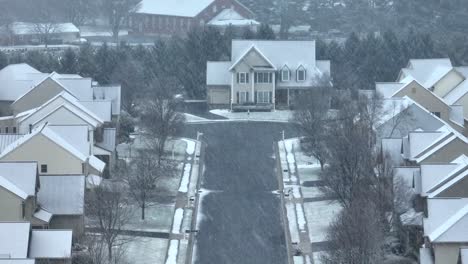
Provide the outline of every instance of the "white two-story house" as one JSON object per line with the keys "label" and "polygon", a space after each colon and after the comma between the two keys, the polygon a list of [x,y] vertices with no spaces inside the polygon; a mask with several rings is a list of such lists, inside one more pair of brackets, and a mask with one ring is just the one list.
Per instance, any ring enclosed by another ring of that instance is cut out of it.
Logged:
{"label": "white two-story house", "polygon": [[288,41],[232,40],[232,52],[230,61],[212,62],[207,62],[207,95],[208,103],[212,106],[227,106],[232,110],[271,110],[279,106],[289,106],[294,103],[294,99],[301,91],[308,90],[323,84],[324,81],[329,82],[330,70],[330,61],[316,60],[315,47],[315,41]]}

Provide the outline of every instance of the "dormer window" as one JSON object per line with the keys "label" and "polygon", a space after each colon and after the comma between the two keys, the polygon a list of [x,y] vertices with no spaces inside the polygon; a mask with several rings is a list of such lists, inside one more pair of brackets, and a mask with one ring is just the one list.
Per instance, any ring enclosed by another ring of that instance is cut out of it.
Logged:
{"label": "dormer window", "polygon": [[306,69],[302,66],[300,66],[297,70],[297,75],[296,77],[298,82],[302,82],[306,80]]}
{"label": "dormer window", "polygon": [[284,82],[290,81],[290,69],[286,66],[285,65],[281,71],[281,81]]}

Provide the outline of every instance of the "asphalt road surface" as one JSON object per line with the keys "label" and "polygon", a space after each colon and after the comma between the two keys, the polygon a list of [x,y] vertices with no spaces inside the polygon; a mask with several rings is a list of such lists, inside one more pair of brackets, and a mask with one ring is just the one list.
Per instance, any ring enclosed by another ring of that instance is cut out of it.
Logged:
{"label": "asphalt road surface", "polygon": [[204,134],[202,140],[207,143],[205,158],[205,172],[202,182],[202,188],[211,191],[202,199],[199,217],[202,217],[196,241],[195,264],[287,264],[287,253],[279,195],[274,193],[278,188],[274,156],[274,145],[282,137],[281,133],[284,129],[286,137],[295,137],[291,125],[275,123],[261,123],[253,122],[243,123],[223,122],[214,124],[194,125],[187,125],[183,136],[194,138],[198,130]]}

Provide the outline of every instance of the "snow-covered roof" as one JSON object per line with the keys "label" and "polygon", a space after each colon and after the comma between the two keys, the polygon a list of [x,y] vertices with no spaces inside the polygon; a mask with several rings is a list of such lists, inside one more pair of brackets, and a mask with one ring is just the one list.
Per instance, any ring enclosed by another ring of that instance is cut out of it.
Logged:
{"label": "snow-covered roof", "polygon": [[410,153],[411,157],[415,158],[419,156],[422,152],[426,151],[437,143],[449,137],[449,133],[447,132],[436,131],[422,132],[415,131],[409,133],[409,141]]}
{"label": "snow-covered roof", "polygon": [[217,26],[230,26],[228,25],[237,26],[242,26],[261,25],[258,21],[251,19],[246,18],[234,10],[229,8],[223,10],[211,20],[208,23],[208,25]]}
{"label": "snow-covered roof", "polygon": [[39,210],[34,213],[33,217],[37,219],[46,223],[49,223],[53,215],[53,214],[42,208],[39,209]]}
{"label": "snow-covered roof", "polygon": [[93,98],[92,79],[90,78],[77,78],[79,77],[74,78],[66,77],[66,78],[62,75],[54,77],[55,81],[56,80],[64,87],[73,95],[79,100],[92,100]]}
{"label": "snow-covered roof", "polygon": [[106,122],[111,122],[112,114],[112,101],[108,100],[104,101],[100,101],[94,100],[96,101],[80,101],[80,103],[92,112],[102,120]]}
{"label": "snow-covered roof", "polygon": [[29,238],[29,233],[31,228],[31,224],[27,222],[2,222],[0,225],[0,243],[0,256],[6,256],[10,258],[28,258]]}
{"label": "snow-covered roof", "polygon": [[23,94],[30,90],[35,82],[36,81],[43,78],[44,75],[40,72],[27,64],[23,63],[19,64],[11,64],[7,66],[0,71],[0,83],[3,83],[0,87],[0,100],[5,101],[13,101]]}
{"label": "snow-covered roof", "polygon": [[23,116],[19,119],[19,123],[25,122],[25,121],[34,117],[36,121],[29,122],[36,125],[43,120],[49,115],[60,109],[64,108],[70,111],[81,118],[89,124],[94,127],[96,127],[104,123],[104,121],[83,105],[78,101],[76,97],[65,91],[63,91],[55,96],[38,108],[37,108],[32,111],[28,110],[27,114],[20,113],[19,115]]}
{"label": "snow-covered roof", "polygon": [[142,0],[140,4],[140,8],[135,12],[138,13],[151,14],[172,16],[191,17],[195,17],[204,10],[211,4],[216,0],[213,0],[157,0]]}
{"label": "snow-covered roof", "polygon": [[232,78],[231,74],[229,70],[231,66],[231,62],[217,62],[209,61],[207,64],[207,85],[230,85],[232,80],[230,79]]}
{"label": "snow-covered roof", "polygon": [[399,90],[404,86],[405,86],[405,83],[395,82],[390,82],[388,83],[376,83],[376,89],[377,93],[381,94],[384,99],[386,99],[390,98]]}
{"label": "snow-covered roof", "polygon": [[402,139],[400,138],[385,138],[381,140],[382,147],[382,151],[385,155],[389,155],[389,156],[385,158],[390,158],[392,162],[394,165],[398,165],[402,160],[401,153],[402,143]]}
{"label": "snow-covered roof", "polygon": [[35,264],[35,259],[1,259],[0,257],[0,264]]}
{"label": "snow-covered roof", "polygon": [[102,173],[103,172],[106,165],[105,163],[96,157],[94,156],[90,156],[88,160],[88,164],[92,167],[98,171]]}
{"label": "snow-covered roof", "polygon": [[[403,75],[400,75],[399,81],[409,76],[411,76],[420,83],[424,84],[430,80],[430,79],[434,79],[436,75],[440,76],[440,74],[432,74],[436,72],[440,73],[443,72],[442,68],[451,68],[453,67],[450,59],[446,58],[441,58],[439,59],[410,59],[407,68],[403,68],[402,71]],[[435,69],[439,68],[439,70]]]}
{"label": "snow-covered roof", "polygon": [[28,197],[28,194],[26,193],[17,186],[10,181],[1,176],[0,177],[0,187],[10,192],[24,200]]}
{"label": "snow-covered roof", "polygon": [[90,155],[90,143],[88,139],[88,126],[84,125],[49,125],[48,127],[54,132],[65,140],[78,150],[84,155],[86,156]]}
{"label": "snow-covered roof", "polygon": [[51,34],[64,33],[79,33],[79,30],[74,24],[70,23],[45,24],[39,24],[23,22],[13,22],[9,27],[11,32],[16,35],[30,35],[41,34],[45,28],[50,29]]}
{"label": "snow-covered roof", "polygon": [[29,254],[29,257],[33,258],[44,259],[66,259],[71,258],[72,244],[72,230],[32,230]]}
{"label": "snow-covered roof", "polygon": [[22,162],[0,162],[0,176],[13,184],[17,187],[28,196],[35,196],[36,192],[37,182],[37,162]]}
{"label": "snow-covered roof", "polygon": [[49,139],[53,142],[61,147],[79,159],[84,163],[88,158],[64,139],[58,135],[44,124],[44,125],[36,128],[29,134],[25,135],[5,148],[0,154],[0,158],[4,157],[18,148],[36,136],[41,134]]}
{"label": "snow-covered roof", "polygon": [[40,176],[41,187],[38,193],[38,202],[47,211],[55,215],[82,215],[84,208],[85,175],[67,175],[63,176],[57,175],[51,176]]}
{"label": "snow-covered roof", "polygon": [[460,165],[454,163],[446,163],[442,164],[420,164],[421,170],[421,196],[427,196],[430,191],[435,186],[455,169]]}
{"label": "snow-covered roof", "polygon": [[14,142],[23,137],[25,135],[19,134],[0,134],[0,153],[7,147],[13,143]]}
{"label": "snow-covered roof", "polygon": [[429,157],[450,143],[457,139],[459,139],[466,145],[464,146],[468,146],[468,140],[466,137],[451,133],[450,135],[434,143],[434,144],[427,148],[428,151],[422,151],[416,158],[416,162],[420,163],[422,161]]}
{"label": "snow-covered roof", "polygon": [[432,199],[427,199],[427,207],[428,217],[424,219],[424,232],[427,236],[432,233],[444,223],[447,219],[455,214],[467,205],[468,205],[468,198],[436,198]]}
{"label": "snow-covered roof", "polygon": [[465,80],[456,87],[454,88],[444,96],[444,99],[448,104],[453,105],[465,95],[468,93],[468,67],[457,67],[456,70],[464,76]]}
{"label": "snow-covered roof", "polygon": [[443,222],[436,228],[429,233],[427,233],[429,238],[432,242],[468,242],[468,238],[466,235],[468,231],[468,202],[466,205],[450,216],[447,220]]}
{"label": "snow-covered roof", "polygon": [[114,86],[97,86],[93,87],[93,98],[95,98],[95,100],[111,100],[112,102],[112,115],[120,115],[121,107],[121,86],[117,85],[112,85]]}

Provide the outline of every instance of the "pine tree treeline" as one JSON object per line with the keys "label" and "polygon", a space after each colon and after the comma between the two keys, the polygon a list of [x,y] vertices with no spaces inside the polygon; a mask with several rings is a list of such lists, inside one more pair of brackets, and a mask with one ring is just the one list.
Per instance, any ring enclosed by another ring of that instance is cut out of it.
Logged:
{"label": "pine tree treeline", "polygon": [[[153,89],[149,84],[156,78],[169,87],[174,94],[183,93],[189,98],[205,98],[206,61],[230,60],[231,39],[253,34],[253,32],[236,32],[228,28],[224,34],[213,28],[192,30],[185,38],[176,37],[165,41],[159,40],[151,47],[138,46],[134,47],[122,45],[118,47],[112,47],[105,44],[99,47],[84,45],[78,50],[69,49],[60,54],[31,51],[24,54],[5,54],[0,51],[0,69],[8,64],[25,62],[43,72],[77,73],[85,77],[91,77],[103,85],[115,83],[122,83],[123,104],[129,113],[137,98],[144,96]],[[401,39],[392,32],[387,32],[378,37],[372,34],[362,37],[352,33],[344,44],[316,40],[317,59],[331,60],[333,82],[337,89],[374,89],[375,82],[395,81],[400,69],[405,66],[410,58],[432,58],[449,56],[456,65],[466,65],[468,61],[468,48],[463,43],[465,39],[460,39],[454,43],[437,43],[427,34],[409,34],[407,38]],[[254,36],[258,39],[273,39],[274,35],[269,27],[263,26]]]}

